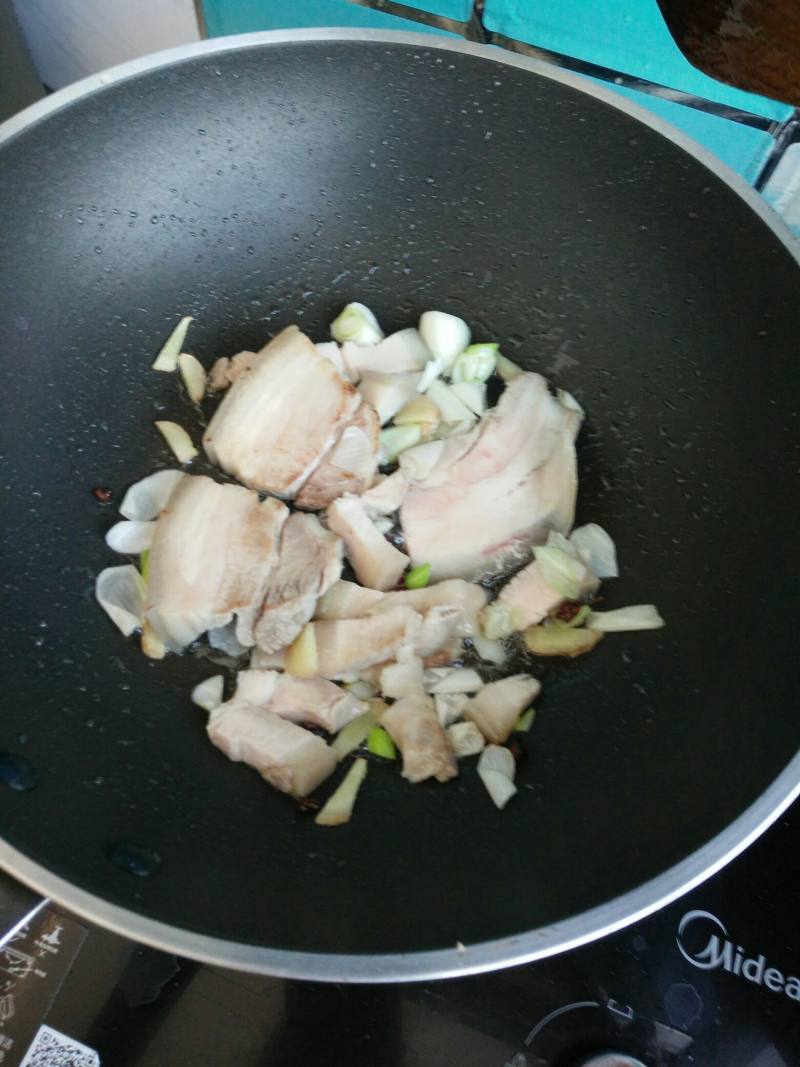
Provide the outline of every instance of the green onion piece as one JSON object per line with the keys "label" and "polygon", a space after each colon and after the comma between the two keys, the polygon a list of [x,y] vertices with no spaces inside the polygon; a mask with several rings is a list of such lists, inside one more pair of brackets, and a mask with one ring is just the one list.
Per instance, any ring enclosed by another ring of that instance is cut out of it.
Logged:
{"label": "green onion piece", "polygon": [[150,553],[149,549],[142,552],[139,557],[140,567],[140,572],[145,583],[149,581],[150,566],[149,565]]}
{"label": "green onion piece", "polygon": [[528,732],[531,728],[535,719],[536,711],[535,707],[530,707],[520,715],[513,728],[513,732]]}
{"label": "green onion piece", "polygon": [[315,824],[325,826],[331,826],[342,825],[350,820],[358,792],[367,772],[367,762],[363,759],[356,759],[339,786],[331,796],[315,818]]}
{"label": "green onion piece", "polygon": [[491,376],[495,369],[499,347],[497,343],[470,344],[456,360],[451,374],[453,383],[483,383]]}
{"label": "green onion piece", "polygon": [[392,739],[386,730],[380,726],[374,726],[370,731],[367,741],[368,752],[388,760],[392,760],[396,759],[396,748]]}
{"label": "green onion piece", "polygon": [[339,761],[361,745],[367,738],[372,728],[377,723],[376,715],[370,710],[352,721],[341,730],[332,743],[331,747]]}
{"label": "green onion piece", "polygon": [[382,340],[384,335],[374,315],[369,308],[359,302],[352,302],[346,306],[336,319],[332,322],[330,328],[333,339],[341,343],[349,341],[359,345],[376,344]]}
{"label": "green onion piece", "polygon": [[430,579],[431,567],[431,563],[423,563],[409,570],[404,579],[405,588],[410,590],[423,588],[427,586]]}

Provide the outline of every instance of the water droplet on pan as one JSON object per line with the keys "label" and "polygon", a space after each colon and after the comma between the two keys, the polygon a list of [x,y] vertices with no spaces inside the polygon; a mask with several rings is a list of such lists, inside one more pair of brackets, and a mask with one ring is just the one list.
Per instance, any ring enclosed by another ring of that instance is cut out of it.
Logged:
{"label": "water droplet on pan", "polygon": [[24,791],[32,789],[38,784],[39,776],[32,764],[25,758],[6,752],[0,752],[0,779],[10,788],[16,791]]}
{"label": "water droplet on pan", "polygon": [[127,842],[119,842],[109,847],[106,854],[110,860],[123,870],[138,877],[146,877],[155,874],[160,868],[162,861],[157,852],[149,847]]}

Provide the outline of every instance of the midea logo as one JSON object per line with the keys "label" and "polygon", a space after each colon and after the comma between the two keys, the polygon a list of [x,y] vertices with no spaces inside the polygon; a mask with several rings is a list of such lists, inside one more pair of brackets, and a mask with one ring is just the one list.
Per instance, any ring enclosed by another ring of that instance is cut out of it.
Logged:
{"label": "midea logo", "polygon": [[[721,921],[711,913],[700,910],[692,910],[683,915],[678,927],[676,942],[681,955],[694,967],[708,971],[719,969],[743,978],[776,993],[783,993],[792,1000],[800,1001],[800,978],[786,975],[776,967],[769,966],[764,955],[746,956],[746,950],[729,939],[727,930]],[[703,948],[689,948],[686,943],[702,945],[706,932],[708,936]]]}

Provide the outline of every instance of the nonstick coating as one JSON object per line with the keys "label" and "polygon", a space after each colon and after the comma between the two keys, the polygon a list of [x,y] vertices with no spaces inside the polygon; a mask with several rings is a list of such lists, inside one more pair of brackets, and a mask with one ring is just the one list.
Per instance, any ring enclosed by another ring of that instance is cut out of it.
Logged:
{"label": "nonstick coating", "polygon": [[[174,61],[74,99],[0,147],[0,313],[3,567],[1,748],[28,761],[39,782],[33,790],[0,789],[3,835],[25,856],[93,895],[163,923],[217,938],[306,953],[405,953],[465,946],[543,929],[629,892],[683,860],[744,812],[793,758],[800,740],[797,658],[798,266],[788,248],[729,185],[663,135],[600,100],[493,54],[416,42],[320,40],[252,44]],[[422,310],[441,307],[469,319],[477,339],[498,339],[507,355],[573,392],[589,413],[579,443],[581,521],[599,521],[617,540],[623,578],[603,586],[608,608],[653,600],[669,624],[663,632],[610,636],[586,659],[534,666],[545,683],[516,798],[502,814],[494,809],[470,765],[452,785],[409,786],[392,767],[371,767],[352,823],[331,831],[210,746],[188,693],[215,665],[191,656],[150,663],[110,625],[93,601],[93,575],[115,560],[102,540],[117,511],[94,500],[93,487],[110,486],[118,503],[126,485],[170,460],[151,422],[174,417],[199,437],[201,424],[171,376],[150,371],[151,360],[180,314],[195,315],[187,346],[208,366],[216,356],[258,346],[293,321],[320,340],[337,309],[354,298],[371,305],[388,331],[414,323]],[[155,851],[161,862],[154,874],[139,877],[110,860],[119,844]]]}

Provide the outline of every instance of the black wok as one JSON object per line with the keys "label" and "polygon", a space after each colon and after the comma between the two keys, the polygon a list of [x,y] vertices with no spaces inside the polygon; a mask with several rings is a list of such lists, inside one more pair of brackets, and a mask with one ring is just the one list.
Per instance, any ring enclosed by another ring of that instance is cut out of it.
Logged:
{"label": "black wok", "polygon": [[[183,954],[303,977],[374,980],[466,973],[545,955],[600,935],[670,900],[733,857],[789,804],[800,782],[796,611],[800,582],[796,563],[800,307],[796,248],[752,191],[684,137],[586,81],[498,51],[421,37],[303,31],[216,41],[135,63],[57,95],[8,124],[0,134],[0,312],[3,568],[1,769],[2,865],[23,880],[97,921]],[[603,523],[617,539],[624,577],[607,585],[608,606],[653,600],[669,623],[661,633],[610,636],[585,660],[549,666],[517,798],[503,813],[494,810],[470,767],[454,785],[410,787],[392,771],[370,773],[352,824],[330,831],[211,747],[187,694],[210,666],[191,656],[151,664],[113,629],[92,600],[93,576],[111,560],[101,537],[115,516],[90,490],[123,487],[169,459],[151,424],[160,415],[197,428],[171,377],[148,368],[178,314],[195,315],[191,347],[203,361],[257,345],[292,321],[320,338],[336,310],[349,299],[363,299],[393,329],[435,306],[462,314],[511,356],[574,392],[589,412],[580,443],[580,519]]]}

